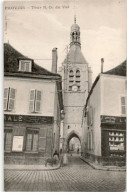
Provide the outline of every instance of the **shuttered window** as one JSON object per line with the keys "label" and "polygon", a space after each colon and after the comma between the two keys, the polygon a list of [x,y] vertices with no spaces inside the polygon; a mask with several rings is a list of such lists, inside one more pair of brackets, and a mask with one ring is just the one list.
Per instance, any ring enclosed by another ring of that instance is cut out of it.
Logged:
{"label": "shuttered window", "polygon": [[12,146],[12,130],[11,129],[9,130],[5,130],[4,135],[4,148],[5,152],[11,152]]}
{"label": "shuttered window", "polygon": [[8,98],[8,90],[10,89],[6,88],[4,90],[4,110],[7,110]]}
{"label": "shuttered window", "polygon": [[29,108],[30,112],[34,112],[35,111],[34,107],[35,99],[35,90],[31,90],[30,93],[30,101]]}
{"label": "shuttered window", "polygon": [[16,90],[13,88],[5,88],[4,91],[4,110],[9,110],[10,111],[14,109],[15,101],[15,96]]}
{"label": "shuttered window", "polygon": [[30,101],[29,108],[30,112],[40,112],[41,104],[41,91],[35,90],[31,90],[30,93]]}
{"label": "shuttered window", "polygon": [[30,130],[32,131],[28,130],[27,133],[26,147],[26,151],[31,151],[35,152],[38,151],[38,131]]}
{"label": "shuttered window", "polygon": [[121,113],[125,115],[126,113],[126,101],[124,96],[122,97],[121,98]]}
{"label": "shuttered window", "polygon": [[37,91],[36,89],[36,94],[35,107],[35,112],[40,112],[41,100],[41,91]]}
{"label": "shuttered window", "polygon": [[31,72],[31,68],[32,64],[31,60],[20,60],[19,63],[19,71],[21,71],[26,72],[24,71],[28,72]]}

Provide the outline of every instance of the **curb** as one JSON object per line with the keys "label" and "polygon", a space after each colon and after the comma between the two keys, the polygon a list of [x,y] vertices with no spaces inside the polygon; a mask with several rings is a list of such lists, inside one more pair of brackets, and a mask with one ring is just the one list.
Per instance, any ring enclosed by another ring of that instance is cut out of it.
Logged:
{"label": "curb", "polygon": [[80,159],[87,163],[89,165],[94,169],[99,170],[110,171],[114,171],[125,172],[126,171],[126,167],[125,169],[114,169],[110,168],[98,167],[95,165],[87,161],[87,160],[80,156]]}
{"label": "curb", "polygon": [[[10,168],[12,167],[8,168],[4,167],[4,170],[14,170],[18,171],[16,170],[21,171],[46,171],[55,170],[59,169],[61,165],[61,161],[60,161],[57,167],[43,168],[31,168],[33,167],[29,168]],[[28,166],[30,165],[25,165]]]}
{"label": "curb", "polygon": [[4,168],[4,170],[8,170],[21,171],[45,171],[56,170],[60,168],[60,166],[57,167],[44,169],[45,168],[21,168],[23,169],[19,168],[20,169],[16,168]]}

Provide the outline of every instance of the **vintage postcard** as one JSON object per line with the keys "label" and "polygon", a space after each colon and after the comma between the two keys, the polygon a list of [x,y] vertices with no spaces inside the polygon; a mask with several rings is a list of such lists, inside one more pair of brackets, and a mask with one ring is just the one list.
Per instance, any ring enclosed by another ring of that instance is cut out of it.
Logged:
{"label": "vintage postcard", "polygon": [[4,148],[4,187],[3,191],[10,192],[85,192],[121,192],[126,191],[126,91],[125,85],[126,75],[126,0],[49,0],[37,1],[30,0],[18,1],[10,0],[3,3],[4,58]]}

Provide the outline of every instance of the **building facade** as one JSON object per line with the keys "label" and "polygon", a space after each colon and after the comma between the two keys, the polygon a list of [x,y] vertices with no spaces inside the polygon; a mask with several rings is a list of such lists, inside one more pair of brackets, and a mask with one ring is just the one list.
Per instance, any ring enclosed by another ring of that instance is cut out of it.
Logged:
{"label": "building facade", "polygon": [[126,61],[120,65],[113,69],[105,73],[103,73],[98,76],[93,84],[85,105],[84,111],[83,122],[83,142],[84,147],[83,152],[83,156],[89,158],[94,161],[98,163],[102,163],[104,165],[125,165],[126,145],[126,98],[125,94],[126,68]]}
{"label": "building facade", "polygon": [[[33,60],[25,57],[17,51],[9,44],[4,44],[4,57],[5,61],[4,66],[4,153],[5,163],[26,164],[43,164],[46,158],[52,157],[54,150],[59,151],[60,125],[61,119],[61,111],[63,108],[61,76],[55,73],[50,72],[34,63]],[[54,48],[53,53],[54,58],[53,59],[52,66],[57,66],[55,62],[57,58],[56,51]]]}
{"label": "building facade", "polygon": [[63,132],[64,146],[64,150],[67,151],[69,146],[69,142],[72,137],[77,137],[80,141],[81,143],[82,131],[81,125],[82,123],[82,117],[83,109],[86,99],[88,95],[88,90],[89,92],[92,82],[92,76],[91,68],[90,68],[81,51],[80,30],[80,28],[78,24],[76,24],[76,19],[75,17],[74,23],[71,27],[70,38],[70,47],[66,57],[62,64],[62,66],[59,70],[60,75],[61,74],[63,83],[62,81],[64,107],[65,115],[63,123]]}

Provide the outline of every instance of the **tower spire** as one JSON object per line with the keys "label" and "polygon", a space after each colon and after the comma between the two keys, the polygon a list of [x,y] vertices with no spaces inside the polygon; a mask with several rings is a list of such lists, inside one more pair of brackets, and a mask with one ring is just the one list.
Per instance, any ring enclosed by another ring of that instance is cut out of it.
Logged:
{"label": "tower spire", "polygon": [[71,27],[70,40],[70,46],[75,45],[77,45],[81,47],[80,38],[80,28],[78,24],[76,24],[76,14],[74,14],[74,23]]}
{"label": "tower spire", "polygon": [[74,16],[74,22],[76,25],[76,13]]}

